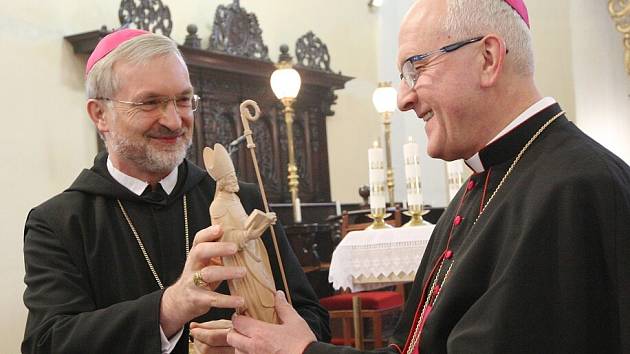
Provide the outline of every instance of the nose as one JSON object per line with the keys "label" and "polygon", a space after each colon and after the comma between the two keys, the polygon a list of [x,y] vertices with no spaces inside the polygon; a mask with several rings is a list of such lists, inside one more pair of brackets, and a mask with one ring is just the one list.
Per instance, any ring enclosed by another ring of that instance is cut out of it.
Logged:
{"label": "nose", "polygon": [[160,120],[160,124],[172,130],[176,130],[182,128],[182,122],[183,118],[178,109],[174,98],[163,103],[163,106],[161,111],[162,113]]}
{"label": "nose", "polygon": [[406,111],[410,110],[414,108],[418,102],[418,97],[416,91],[412,89],[402,80],[400,86],[399,84],[399,89],[397,97],[397,104],[400,111]]}

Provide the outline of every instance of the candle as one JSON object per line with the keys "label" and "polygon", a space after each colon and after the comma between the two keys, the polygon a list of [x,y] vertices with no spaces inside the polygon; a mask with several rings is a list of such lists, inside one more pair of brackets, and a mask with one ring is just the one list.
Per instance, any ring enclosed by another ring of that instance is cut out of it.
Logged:
{"label": "candle", "polygon": [[423,202],[422,197],[421,177],[419,159],[419,148],[417,143],[413,142],[412,138],[409,136],[409,142],[403,145],[405,169],[407,196],[407,202],[409,209],[413,206],[422,206]]}
{"label": "candle", "polygon": [[385,209],[386,176],[385,163],[385,157],[383,149],[379,147],[377,142],[375,142],[372,148],[368,149],[369,174],[370,194],[370,206],[372,210],[377,209]]}
{"label": "candle", "polygon": [[336,215],[341,215],[341,205],[339,201],[337,199],[336,204]]}
{"label": "candle", "polygon": [[446,163],[447,168],[448,184],[449,200],[452,200],[455,196],[463,183],[464,175],[464,169],[462,160],[455,161],[451,161]]}
{"label": "candle", "polygon": [[294,204],[294,222],[296,223],[300,223],[302,222],[301,207],[300,199],[298,198],[296,198]]}

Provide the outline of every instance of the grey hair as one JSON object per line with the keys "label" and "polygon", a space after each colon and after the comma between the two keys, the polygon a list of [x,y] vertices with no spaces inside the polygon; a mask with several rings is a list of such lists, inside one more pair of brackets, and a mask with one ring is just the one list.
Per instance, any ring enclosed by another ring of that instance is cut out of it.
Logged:
{"label": "grey hair", "polygon": [[535,69],[533,56],[531,32],[522,18],[512,7],[503,0],[447,0],[448,8],[444,26],[445,31],[460,40],[493,32],[504,38],[509,54],[505,59],[514,63],[514,70],[523,75],[533,75]]}
{"label": "grey hair", "polygon": [[123,43],[95,64],[87,75],[86,80],[86,93],[88,98],[113,97],[119,87],[120,79],[116,74],[114,67],[117,62],[122,61],[136,65],[141,63],[151,58],[173,54],[184,59],[175,42],[169,38],[162,35],[152,33],[148,33],[133,38]]}

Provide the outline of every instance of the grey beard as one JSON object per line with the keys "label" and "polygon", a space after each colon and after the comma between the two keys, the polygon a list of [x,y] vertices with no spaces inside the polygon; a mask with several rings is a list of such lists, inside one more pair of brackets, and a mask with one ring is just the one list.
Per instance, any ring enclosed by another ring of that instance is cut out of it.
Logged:
{"label": "grey beard", "polygon": [[180,164],[184,159],[188,150],[192,144],[192,138],[186,142],[178,145],[176,150],[170,151],[162,151],[155,149],[147,144],[140,144],[132,142],[127,138],[119,135],[112,131],[109,131],[109,149],[115,152],[125,159],[130,161],[144,170],[151,173],[166,173],[171,171]]}

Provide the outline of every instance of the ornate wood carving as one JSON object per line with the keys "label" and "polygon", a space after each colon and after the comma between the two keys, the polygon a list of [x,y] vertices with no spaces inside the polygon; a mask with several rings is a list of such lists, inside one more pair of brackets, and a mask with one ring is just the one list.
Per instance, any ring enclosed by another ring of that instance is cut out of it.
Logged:
{"label": "ornate wood carving", "polygon": [[168,37],[171,32],[173,23],[172,23],[170,11],[169,7],[164,5],[161,0],[121,0],[118,15],[122,27],[128,26],[133,23],[136,28],[142,29],[156,33],[160,33]]}
{"label": "ornate wood carving", "polygon": [[187,30],[188,34],[185,38],[184,46],[195,48],[201,48],[201,38],[198,37],[197,34],[198,29],[196,25],[192,24],[191,24],[187,26]]}
{"label": "ornate wood carving", "polygon": [[[243,133],[237,106],[245,99],[253,99],[258,102],[262,112],[260,119],[252,124],[262,178],[265,182],[268,196],[272,203],[290,202],[287,179],[287,165],[288,159],[286,129],[282,106],[270,89],[269,78],[274,68],[272,63],[251,59],[241,58],[185,47],[180,47],[189,66],[192,83],[202,98],[200,107],[197,111],[195,140],[189,156],[192,160],[200,163],[202,146],[211,146],[217,142],[227,145]],[[300,198],[305,202],[330,202],[330,189],[326,126],[326,118],[329,114],[334,90],[343,86],[350,78],[303,68],[297,68],[303,79],[303,86],[294,106],[296,112],[294,120],[296,159],[300,174]],[[247,149],[243,146],[232,156],[242,180],[255,182],[255,173]]]}
{"label": "ornate wood carving", "polygon": [[608,8],[618,31],[624,35],[623,40],[625,51],[624,60],[627,72],[630,76],[630,0],[608,0]]}
{"label": "ornate wood carving", "polygon": [[232,55],[269,61],[268,50],[262,39],[262,33],[256,15],[248,12],[240,6],[239,0],[233,0],[233,3],[227,6],[219,5],[216,10],[212,32],[209,43],[209,50],[224,52]]}
{"label": "ornate wood carving", "polygon": [[326,45],[311,31],[310,31],[296,40],[296,58],[299,65],[313,69],[331,72],[330,65],[330,56]]}

